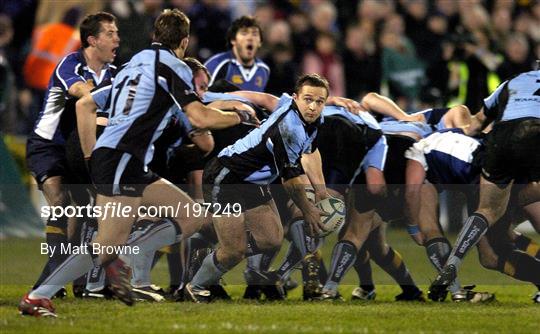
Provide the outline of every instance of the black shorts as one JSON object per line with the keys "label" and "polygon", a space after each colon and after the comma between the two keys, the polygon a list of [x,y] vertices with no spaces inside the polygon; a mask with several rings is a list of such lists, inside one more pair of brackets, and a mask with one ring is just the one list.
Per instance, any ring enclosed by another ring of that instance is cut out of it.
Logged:
{"label": "black shorts", "polygon": [[236,204],[240,204],[242,212],[259,206],[273,199],[268,185],[259,185],[245,182],[227,168],[221,164],[218,158],[214,158],[206,166],[203,173],[203,191],[205,203],[219,203],[222,208]]}
{"label": "black shorts", "polygon": [[501,122],[496,124],[493,129],[486,137],[486,149],[485,158],[482,170],[482,176],[487,180],[496,184],[507,184],[513,180],[522,183],[536,182],[540,180],[540,119],[532,118],[514,120]]}
{"label": "black shorts", "polygon": [[41,189],[44,182],[47,179],[54,176],[61,176],[68,179],[70,175],[66,159],[65,146],[55,143],[50,140],[45,139],[34,133],[29,136],[27,143],[27,150],[26,157],[29,170]]}
{"label": "black shorts", "polygon": [[90,162],[90,174],[98,194],[106,196],[117,196],[140,197],[147,185],[157,181],[160,177],[146,168],[143,163],[129,153],[109,148],[99,148],[93,152]]}

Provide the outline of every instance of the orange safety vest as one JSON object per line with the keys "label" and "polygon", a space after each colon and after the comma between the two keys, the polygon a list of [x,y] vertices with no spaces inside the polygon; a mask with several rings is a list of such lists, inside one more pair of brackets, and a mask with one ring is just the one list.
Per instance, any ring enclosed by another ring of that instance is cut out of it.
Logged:
{"label": "orange safety vest", "polygon": [[80,41],[74,38],[75,28],[63,23],[53,23],[36,28],[34,35],[32,49],[26,60],[23,71],[24,77],[27,85],[33,88],[43,90],[47,89],[48,83],[53,72],[56,66],[65,55],[76,50],[80,47]]}

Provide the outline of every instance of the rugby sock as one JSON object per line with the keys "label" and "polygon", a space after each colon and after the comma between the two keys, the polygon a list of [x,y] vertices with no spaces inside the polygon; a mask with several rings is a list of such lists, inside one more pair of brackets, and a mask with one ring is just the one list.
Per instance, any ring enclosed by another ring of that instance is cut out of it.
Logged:
{"label": "rugby sock", "polygon": [[375,288],[373,281],[372,274],[372,268],[369,260],[369,256],[367,252],[364,248],[361,248],[357,255],[356,260],[354,264],[354,268],[357,273],[359,281],[359,285],[363,290],[368,291],[373,291]]}
{"label": "rugby sock", "polygon": [[176,223],[168,219],[163,219],[158,222],[149,224],[145,222],[130,235],[127,244],[132,247],[139,246],[139,254],[129,254],[129,260],[132,271],[132,277],[131,282],[134,287],[139,287],[151,285],[150,274],[155,252],[165,246],[173,244],[179,241],[181,237],[181,233]]}
{"label": "rugby sock", "polygon": [[261,268],[261,263],[263,255],[262,253],[257,253],[259,254],[253,254],[247,257],[246,262],[247,260],[247,268],[248,270],[259,271],[260,266]]}
{"label": "rugby sock", "polygon": [[222,265],[217,261],[216,255],[216,251],[212,251],[203,261],[202,265],[196,273],[190,283],[195,287],[201,289],[205,289],[212,285],[217,285],[220,279],[228,270]]}
{"label": "rugby sock", "polygon": [[182,280],[181,285],[182,285],[188,282],[192,279],[192,275],[197,272],[201,265],[192,263],[193,255],[197,250],[205,248],[213,248],[214,244],[207,239],[203,234],[197,232],[183,242],[184,252],[183,257]]}
{"label": "rugby sock", "polygon": [[279,269],[277,270],[277,274],[283,279],[289,276],[291,272],[299,262],[303,259],[300,252],[295,245],[291,242],[289,245],[287,253],[285,258]]}
{"label": "rugby sock", "polygon": [[[96,265],[86,274],[87,278],[85,288],[90,291],[99,291],[105,287],[105,273],[101,265]],[[82,235],[83,243],[87,245],[91,243],[92,239],[94,238],[97,233],[97,220],[93,219],[86,222],[83,227],[83,231]]]}
{"label": "rugby sock", "polygon": [[519,280],[530,282],[537,286],[540,286],[540,260],[518,250],[512,250],[508,255],[499,257],[497,269],[501,272]]}
{"label": "rugby sock", "polygon": [[291,238],[292,244],[294,244],[300,253],[301,258],[303,258],[307,255],[308,251],[308,240],[306,239],[306,235],[304,227],[305,225],[304,220],[300,220],[293,221],[289,228],[289,234]]}
{"label": "rugby sock", "polygon": [[34,288],[40,285],[48,276],[54,270],[66,259],[66,254],[60,251],[63,244],[65,248],[68,243],[66,232],[67,222],[67,217],[61,217],[54,221],[48,220],[46,228],[46,242],[49,247],[48,249],[55,249],[55,252],[50,255],[39,277],[34,286]]}
{"label": "rugby sock", "polygon": [[178,287],[181,282],[181,278],[183,274],[182,259],[181,261],[180,248],[179,250],[180,244],[176,243],[170,246],[171,252],[167,254],[167,259],[169,271],[170,282],[170,286],[174,288]]}
{"label": "rugby sock", "polygon": [[418,289],[411,276],[403,260],[401,255],[390,246],[386,255],[380,256],[376,256],[373,253],[372,256],[373,260],[397,282],[400,286],[404,292],[415,291]]}
{"label": "rugby sock", "polygon": [[92,251],[88,249],[86,254],[75,254],[71,255],[48,276],[37,289],[33,290],[28,296],[33,299],[46,298],[50,299],[60,289],[66,284],[79,277],[96,265],[100,264],[99,258],[90,254]]}
{"label": "rugby sock", "polygon": [[483,215],[475,212],[466,220],[459,234],[454,247],[447,261],[446,265],[454,265],[458,269],[464,257],[469,250],[477,244],[480,239],[487,231],[489,227],[487,220]]}
{"label": "rugby sock", "polygon": [[[443,237],[438,238],[434,238],[428,241],[424,244],[428,258],[439,273],[441,271],[449,256],[452,247],[449,241]],[[460,290],[461,286],[457,277],[449,287],[450,292],[454,293]]]}
{"label": "rugby sock", "polygon": [[105,286],[105,271],[104,271],[102,266],[98,265],[99,266],[94,266],[87,274],[87,279],[85,289],[91,291],[97,291],[102,290]]}
{"label": "rugby sock", "polygon": [[345,275],[348,270],[354,263],[356,258],[357,250],[354,244],[349,241],[345,240],[340,240],[334,247],[332,255],[332,259],[330,272],[330,276],[325,285],[323,290],[328,291],[337,292],[337,288],[340,282]]}
{"label": "rugby sock", "polygon": [[261,254],[261,259],[259,265],[259,271],[263,272],[267,272],[270,268],[271,264],[278,252],[278,250],[268,250]]}
{"label": "rugby sock", "polygon": [[521,235],[518,235],[515,241],[515,245],[517,249],[522,251],[526,253],[535,258],[540,259],[540,245],[531,239],[525,236],[526,235],[519,234]]}

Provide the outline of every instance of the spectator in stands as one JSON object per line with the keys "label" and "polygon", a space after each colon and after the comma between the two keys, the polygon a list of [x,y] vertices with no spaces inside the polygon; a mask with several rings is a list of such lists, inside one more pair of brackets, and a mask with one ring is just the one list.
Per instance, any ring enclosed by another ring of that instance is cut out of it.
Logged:
{"label": "spectator in stands", "polygon": [[363,96],[369,92],[379,92],[380,88],[381,69],[380,56],[376,43],[369,31],[364,30],[358,25],[353,25],[347,28],[345,44],[345,49],[343,55],[343,61],[345,73],[346,95],[350,98],[360,101]]}
{"label": "spectator in stands", "polygon": [[522,33],[514,33],[507,38],[505,48],[505,59],[502,64],[498,67],[496,71],[501,81],[507,80],[520,73],[529,71],[531,69],[534,62],[527,39]]}
{"label": "spectator in stands", "polygon": [[404,30],[403,19],[398,14],[392,14],[386,22],[380,40],[383,49],[382,54],[382,80],[388,84],[390,95],[402,109],[407,110],[414,109],[420,89],[425,82],[425,65],[416,55],[415,48],[408,38],[404,35]]}
{"label": "spectator in stands", "polygon": [[298,66],[294,61],[294,50],[290,44],[278,43],[273,45],[269,53],[269,57],[264,60],[272,70],[268,82],[265,92],[278,96],[284,92],[294,92],[294,85],[299,75],[299,70]]}
{"label": "spectator in stands", "polygon": [[77,7],[71,7],[64,15],[61,22],[46,24],[36,27],[33,36],[32,47],[26,59],[23,70],[26,86],[31,89],[32,99],[30,110],[31,121],[35,121],[42,105],[50,78],[56,66],[63,57],[72,52],[77,50],[80,46],[77,27],[81,14],[81,10]]}
{"label": "spectator in stands", "polygon": [[315,41],[315,50],[307,53],[304,57],[302,65],[303,74],[316,73],[328,79],[330,86],[330,94],[336,96],[345,96],[345,84],[343,64],[341,58],[336,52],[336,43],[334,35],[329,32],[319,32]]}
{"label": "spectator in stands", "polygon": [[123,42],[117,51],[117,56],[115,60],[115,64],[120,65],[128,61],[135,54],[147,47],[152,39],[153,24],[155,19],[161,10],[163,5],[162,1],[145,1],[135,2],[127,0],[118,0],[116,1],[111,1],[106,9],[117,17],[117,23]]}

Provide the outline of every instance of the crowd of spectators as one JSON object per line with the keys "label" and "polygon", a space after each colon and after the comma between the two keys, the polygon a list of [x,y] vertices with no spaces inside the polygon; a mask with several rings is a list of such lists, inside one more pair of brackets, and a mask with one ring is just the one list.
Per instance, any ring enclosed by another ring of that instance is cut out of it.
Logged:
{"label": "crowd of spectators", "polygon": [[[459,0],[338,0],[334,1],[314,0],[296,1],[274,0],[265,1],[161,0],[117,0],[96,2],[93,6],[112,13],[117,17],[121,40],[115,63],[121,64],[150,43],[153,22],[162,9],[176,7],[185,12],[191,19],[192,29],[188,54],[204,61],[214,54],[226,50],[225,36],[231,21],[242,15],[255,15],[263,30],[263,45],[259,55],[272,69],[266,92],[277,94],[291,91],[296,78],[300,73],[317,72],[328,78],[334,94],[359,99],[367,92],[381,92],[393,99],[406,110],[414,110],[422,99],[437,104],[465,103],[474,113],[480,109],[483,98],[499,83],[517,73],[532,69],[536,58],[540,58],[540,0]],[[0,130],[18,134],[29,133],[37,114],[35,89],[30,86],[28,75],[24,71],[25,63],[36,41],[32,41],[32,31],[37,30],[36,17],[39,7],[47,1],[25,0],[2,1],[0,8]],[[79,1],[70,1],[60,9],[66,14],[75,7],[86,15],[84,6],[77,7]],[[48,11],[58,12],[58,1],[54,7],[49,4]]]}

